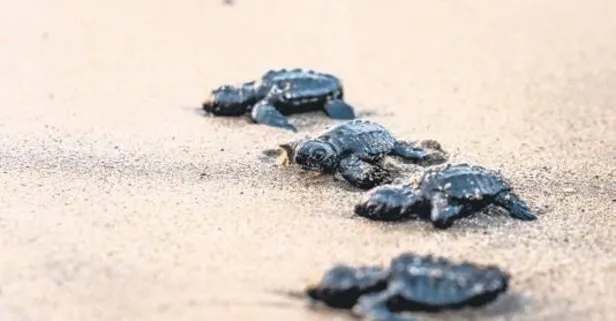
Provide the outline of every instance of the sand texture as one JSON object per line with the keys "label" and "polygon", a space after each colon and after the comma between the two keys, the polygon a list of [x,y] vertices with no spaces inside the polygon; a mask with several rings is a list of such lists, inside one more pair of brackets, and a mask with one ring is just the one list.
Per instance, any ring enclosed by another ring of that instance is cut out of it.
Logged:
{"label": "sand texture", "polygon": [[[510,292],[485,308],[432,315],[417,314],[423,320],[616,321],[616,0],[424,1],[313,0],[309,1],[239,0],[231,7],[214,0],[194,1],[52,1],[2,1],[0,14],[0,321],[28,321],[351,320],[345,314],[310,310],[301,302],[278,295],[276,291],[299,290],[336,262],[359,264],[387,263],[392,256],[409,251],[502,266],[513,275]],[[437,231],[424,222],[384,223],[352,218],[351,209],[362,193],[328,177],[310,178],[294,168],[279,168],[261,152],[298,136],[313,134],[334,123],[321,113],[290,116],[299,133],[250,124],[244,119],[204,118],[197,110],[213,86],[253,79],[269,68],[304,67],[336,73],[344,82],[347,98],[361,116],[380,122],[404,139],[437,139],[452,155],[451,162],[471,162],[502,171],[539,215],[537,222],[519,222],[501,214],[481,214],[460,222],[448,231]]]}

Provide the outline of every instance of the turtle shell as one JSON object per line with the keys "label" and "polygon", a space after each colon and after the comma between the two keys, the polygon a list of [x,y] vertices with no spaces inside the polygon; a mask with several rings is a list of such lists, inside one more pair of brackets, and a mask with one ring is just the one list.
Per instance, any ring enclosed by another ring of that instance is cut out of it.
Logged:
{"label": "turtle shell", "polygon": [[411,253],[404,253],[392,259],[390,270],[390,277],[387,291],[388,295],[386,306],[392,311],[434,311],[459,308],[466,306],[479,306],[491,302],[508,289],[510,275],[494,266],[481,266],[466,262],[457,264],[445,258],[430,255],[422,256]]}
{"label": "turtle shell", "polygon": [[331,99],[343,99],[343,88],[340,79],[330,74],[297,68],[288,70],[284,69],[270,71],[263,75],[260,83],[258,87],[259,96],[265,97],[275,88],[282,91],[282,95],[278,97],[274,102],[283,115],[298,112],[305,110],[320,109],[324,103]]}
{"label": "turtle shell", "polygon": [[396,140],[392,133],[380,124],[372,121],[360,119],[354,119],[336,126],[326,131],[317,137],[318,140],[327,141],[331,143],[337,148],[340,155],[351,153],[365,160],[379,160],[389,153],[394,147]]}
{"label": "turtle shell", "polygon": [[508,182],[500,175],[494,172],[479,166],[474,166],[465,163],[461,164],[449,165],[440,168],[429,169],[422,178],[420,187],[422,191],[428,195],[433,192],[445,192],[450,198],[459,199],[481,199],[486,196],[493,196],[505,190],[510,190],[511,188]]}

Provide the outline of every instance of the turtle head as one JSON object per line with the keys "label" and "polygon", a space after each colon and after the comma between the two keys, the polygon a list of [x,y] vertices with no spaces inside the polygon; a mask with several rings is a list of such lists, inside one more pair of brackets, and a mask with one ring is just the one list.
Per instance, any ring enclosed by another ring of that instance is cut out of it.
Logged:
{"label": "turtle head", "polygon": [[338,155],[336,151],[330,143],[318,140],[306,140],[297,142],[293,149],[294,152],[292,156],[293,162],[299,165],[304,169],[307,170],[323,172],[333,172],[338,164]]}
{"label": "turtle head", "polygon": [[374,220],[387,221],[396,221],[416,217],[422,217],[427,211],[429,214],[429,203],[425,202],[420,190],[410,184],[402,183],[393,183],[375,187],[363,195],[361,199],[354,207],[354,213],[359,216]]}
{"label": "turtle head", "polygon": [[203,110],[207,113],[220,116],[240,116],[247,112],[250,105],[254,103],[255,97],[254,90],[245,85],[240,87],[229,85],[223,85],[216,89],[211,91],[210,95],[202,104]]}

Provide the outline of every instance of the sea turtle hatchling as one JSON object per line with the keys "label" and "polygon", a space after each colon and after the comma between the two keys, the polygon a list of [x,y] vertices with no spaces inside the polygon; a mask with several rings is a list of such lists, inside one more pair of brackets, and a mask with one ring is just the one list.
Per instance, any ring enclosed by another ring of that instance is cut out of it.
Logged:
{"label": "sea turtle hatchling", "polygon": [[416,320],[409,312],[424,312],[433,313],[444,310],[452,310],[468,307],[478,307],[491,303],[501,294],[507,291],[511,275],[493,265],[481,265],[468,262],[456,263],[446,258],[429,255],[420,255],[410,252],[404,252],[391,260],[389,268],[385,269],[375,266],[355,268],[347,265],[339,264],[328,270],[317,285],[308,286],[303,293],[313,301],[320,302],[328,307],[348,310],[353,314],[365,319],[383,321]]}
{"label": "sea turtle hatchling", "polygon": [[390,131],[381,125],[373,121],[361,119],[357,119],[344,122],[326,130],[312,138],[308,137],[297,139],[278,146],[282,152],[279,157],[279,163],[283,165],[298,164],[302,169],[327,174],[333,174],[336,178],[344,180],[356,187],[363,189],[369,189],[375,186],[394,181],[391,172],[384,168],[382,161],[386,156],[394,156],[411,163],[426,166],[443,163],[447,160],[447,154],[441,147],[439,143],[433,140],[427,140],[410,142],[396,139]]}
{"label": "sea turtle hatchling", "polygon": [[343,101],[344,95],[342,83],[340,79],[330,74],[300,68],[290,69],[271,70],[262,75],[260,80],[247,82],[240,85],[223,85],[211,91],[210,97],[202,103],[203,110],[209,115],[237,117],[250,113],[250,119],[254,122],[297,132],[296,126],[290,124],[286,116],[291,114],[322,110],[331,118],[344,120],[355,119],[355,114],[353,108]]}
{"label": "sea turtle hatchling", "polygon": [[499,173],[480,166],[463,163],[432,167],[426,169],[417,182],[404,184],[389,184],[376,187],[366,193],[361,201],[355,205],[354,214],[374,220],[389,221],[416,218],[430,220],[434,226],[441,229],[449,228],[455,220],[468,216],[492,204],[507,210],[512,218],[525,221],[531,221],[537,219],[529,207],[513,190],[510,183]]}

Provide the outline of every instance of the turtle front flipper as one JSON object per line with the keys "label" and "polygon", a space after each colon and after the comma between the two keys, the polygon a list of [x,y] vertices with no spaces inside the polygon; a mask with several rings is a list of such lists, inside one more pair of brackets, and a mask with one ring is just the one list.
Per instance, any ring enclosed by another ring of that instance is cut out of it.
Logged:
{"label": "turtle front flipper", "polygon": [[462,206],[450,204],[445,194],[438,192],[431,197],[431,211],[430,220],[434,226],[440,229],[445,229],[451,227],[456,219],[460,217]]}
{"label": "turtle front flipper", "polygon": [[360,297],[356,305],[352,309],[352,313],[357,317],[372,321],[417,321],[418,319],[405,311],[394,312],[389,309],[388,302],[392,295],[386,290],[384,291],[367,294]]}
{"label": "turtle front flipper", "polygon": [[400,141],[396,141],[393,149],[390,154],[393,156],[397,156],[405,160],[419,165],[426,166],[441,164],[447,161],[448,157],[446,152],[442,149],[440,144],[434,140],[425,140],[416,142]]}
{"label": "turtle front flipper", "polygon": [[325,113],[331,118],[335,119],[348,120],[355,119],[354,109],[348,104],[341,99],[332,99],[325,103],[324,108]]}
{"label": "turtle front flipper", "polygon": [[363,161],[356,155],[349,155],[340,161],[337,171],[337,175],[340,175],[345,180],[354,186],[363,189],[370,189],[378,185],[384,184],[392,182],[392,176],[390,172],[379,166]]}
{"label": "turtle front flipper", "polygon": [[255,104],[251,112],[251,117],[254,122],[270,126],[277,127],[297,132],[296,127],[289,123],[287,118],[279,111],[272,105],[268,99],[264,99]]}
{"label": "turtle front flipper", "polygon": [[530,221],[538,219],[532,212],[528,205],[524,201],[520,199],[518,195],[510,191],[505,191],[498,194],[494,197],[494,204],[501,207],[505,209],[509,212],[510,216],[516,219],[526,221]]}

